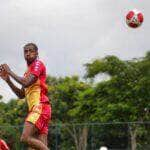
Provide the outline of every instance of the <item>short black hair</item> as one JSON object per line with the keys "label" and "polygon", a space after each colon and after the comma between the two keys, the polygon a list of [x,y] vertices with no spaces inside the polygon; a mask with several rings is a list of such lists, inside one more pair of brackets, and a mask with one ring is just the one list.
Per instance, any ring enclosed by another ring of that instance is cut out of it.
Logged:
{"label": "short black hair", "polygon": [[32,45],[37,52],[38,50],[38,48],[36,44],[34,43],[27,43],[24,47],[24,49],[27,45],[28,46]]}

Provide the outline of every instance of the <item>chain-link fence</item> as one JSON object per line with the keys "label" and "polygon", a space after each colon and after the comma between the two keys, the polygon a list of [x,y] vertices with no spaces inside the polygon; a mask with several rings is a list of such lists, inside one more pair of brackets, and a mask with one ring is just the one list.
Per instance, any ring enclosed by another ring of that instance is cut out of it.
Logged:
{"label": "chain-link fence", "polygon": [[[101,146],[105,146],[108,147],[108,150],[150,150],[150,122],[129,122],[125,123],[118,122],[114,123],[98,123],[66,124],[59,123],[59,124],[52,125],[49,127],[48,142],[48,146],[49,146],[51,150],[99,150]],[[9,145],[11,149],[12,150],[26,150],[27,146],[21,143],[20,142],[20,137],[22,130],[23,126],[0,126],[0,138],[4,139]]]}

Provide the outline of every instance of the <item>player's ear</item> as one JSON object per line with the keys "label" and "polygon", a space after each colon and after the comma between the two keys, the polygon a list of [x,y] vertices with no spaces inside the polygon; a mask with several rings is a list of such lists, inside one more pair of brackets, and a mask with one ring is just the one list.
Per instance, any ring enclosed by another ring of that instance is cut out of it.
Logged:
{"label": "player's ear", "polygon": [[36,55],[38,58],[38,51],[36,51]]}
{"label": "player's ear", "polygon": [[39,60],[39,54],[37,50],[37,57]]}

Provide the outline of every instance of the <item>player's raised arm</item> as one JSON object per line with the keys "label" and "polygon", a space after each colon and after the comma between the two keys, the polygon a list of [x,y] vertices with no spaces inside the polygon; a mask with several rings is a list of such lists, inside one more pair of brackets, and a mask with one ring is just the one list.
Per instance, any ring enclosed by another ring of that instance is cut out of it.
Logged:
{"label": "player's raised arm", "polygon": [[37,81],[37,76],[33,75],[34,74],[29,74],[29,75],[25,77],[21,77],[17,75],[12,71],[11,70],[7,64],[3,64],[2,66],[5,71],[16,81],[21,84],[24,88],[28,87]]}
{"label": "player's raised arm", "polygon": [[25,96],[25,92],[24,88],[21,88],[21,89],[14,85],[12,81],[10,80],[8,80],[6,81],[9,86],[12,90],[18,97],[18,98],[23,99]]}
{"label": "player's raised arm", "polygon": [[7,82],[7,83],[12,90],[18,97],[22,99],[23,98],[25,97],[25,92],[23,88],[20,89],[14,85],[14,84],[11,80],[7,72],[3,69],[2,70],[2,66],[0,66],[1,70],[0,73],[0,77]]}

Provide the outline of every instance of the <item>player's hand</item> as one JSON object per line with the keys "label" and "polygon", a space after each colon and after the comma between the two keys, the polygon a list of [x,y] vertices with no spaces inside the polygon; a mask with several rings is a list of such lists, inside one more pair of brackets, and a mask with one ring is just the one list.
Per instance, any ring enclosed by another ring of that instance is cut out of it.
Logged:
{"label": "player's hand", "polygon": [[9,75],[11,71],[8,65],[7,64],[3,64],[1,65],[3,70],[5,70]]}
{"label": "player's hand", "polygon": [[0,76],[3,80],[8,81],[10,79],[8,74],[4,69],[1,64],[0,67]]}

